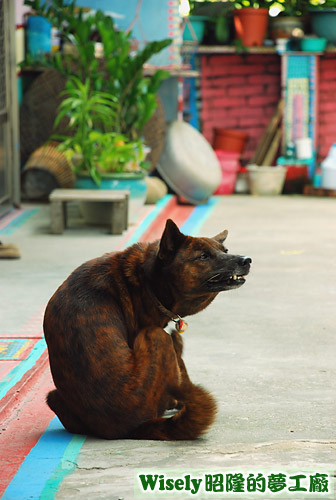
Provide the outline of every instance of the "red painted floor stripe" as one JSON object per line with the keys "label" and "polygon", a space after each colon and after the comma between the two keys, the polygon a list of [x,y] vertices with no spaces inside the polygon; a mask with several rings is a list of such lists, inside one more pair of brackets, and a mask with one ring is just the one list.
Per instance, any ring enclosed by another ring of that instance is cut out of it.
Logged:
{"label": "red painted floor stripe", "polygon": [[27,455],[35,445],[49,424],[54,414],[46,404],[45,399],[47,392],[54,388],[46,356],[44,366],[39,370],[38,375],[31,385],[27,386],[24,401],[19,393],[19,398],[15,402],[11,401],[10,412],[7,412],[7,420],[5,423],[1,418],[0,437],[0,447],[1,451],[0,458],[0,498],[3,493],[14,476]]}
{"label": "red painted floor stripe", "polygon": [[[6,362],[1,362],[0,360],[0,380],[2,380],[18,365],[16,364],[20,361],[7,360]],[[1,413],[1,409],[0,411]]]}
{"label": "red painted floor stripe", "polygon": [[18,405],[21,400],[23,405],[27,394],[35,385],[38,381],[40,374],[48,364],[48,354],[46,349],[41,355],[31,369],[24,373],[20,380],[11,388],[1,400],[0,411],[0,423],[10,419],[13,406]]}
{"label": "red painted floor stripe", "polygon": [[167,219],[169,218],[173,220],[179,226],[181,226],[189,216],[195,207],[190,205],[179,205],[175,196],[168,204],[151,225],[144,233],[140,239],[143,242],[156,240],[160,238],[162,234]]}

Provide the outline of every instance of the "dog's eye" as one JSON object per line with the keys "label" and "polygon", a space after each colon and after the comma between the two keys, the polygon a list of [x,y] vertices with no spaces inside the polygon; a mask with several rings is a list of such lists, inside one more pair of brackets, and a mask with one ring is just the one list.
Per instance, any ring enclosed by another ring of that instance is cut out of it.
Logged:
{"label": "dog's eye", "polygon": [[208,253],[204,252],[199,256],[199,259],[205,261],[203,260],[207,260],[211,257],[210,256]]}

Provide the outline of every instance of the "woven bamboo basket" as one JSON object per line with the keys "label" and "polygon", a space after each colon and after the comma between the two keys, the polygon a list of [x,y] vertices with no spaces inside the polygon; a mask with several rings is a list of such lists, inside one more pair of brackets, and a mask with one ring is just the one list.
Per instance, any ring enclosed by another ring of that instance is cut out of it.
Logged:
{"label": "woven bamboo basket", "polygon": [[66,78],[56,70],[45,70],[36,78],[24,94],[22,103],[20,107],[20,146],[21,164],[25,165],[29,158],[37,149],[45,144],[53,133],[64,134],[66,130],[68,119],[64,118],[60,123],[56,130],[54,130],[54,121],[57,113],[57,109],[62,100],[59,94],[65,87]]}
{"label": "woven bamboo basket", "polygon": [[39,148],[31,154],[22,172],[22,190],[25,197],[29,199],[47,199],[52,190],[58,188],[69,188],[73,187],[74,181],[74,175],[66,158],[65,154],[57,149],[58,142],[50,141]]}

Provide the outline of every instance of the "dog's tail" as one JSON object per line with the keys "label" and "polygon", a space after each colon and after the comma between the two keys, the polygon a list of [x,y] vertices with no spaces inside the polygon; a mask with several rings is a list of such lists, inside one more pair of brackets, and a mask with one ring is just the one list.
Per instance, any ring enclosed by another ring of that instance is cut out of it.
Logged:
{"label": "dog's tail", "polygon": [[162,417],[147,421],[142,424],[132,432],[128,437],[132,439],[165,440],[192,440],[202,435],[209,427],[214,422],[217,410],[215,399],[202,387],[191,384],[188,388],[186,393],[178,393],[178,391],[174,391],[173,396],[184,403],[182,409],[171,418],[166,418]]}

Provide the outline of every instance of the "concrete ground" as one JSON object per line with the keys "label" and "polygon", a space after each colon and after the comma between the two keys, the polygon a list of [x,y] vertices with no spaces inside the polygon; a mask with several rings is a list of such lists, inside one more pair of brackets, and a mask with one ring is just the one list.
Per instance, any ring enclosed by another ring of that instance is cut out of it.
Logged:
{"label": "concrete ground", "polygon": [[[188,319],[189,328],[185,334],[185,362],[192,380],[211,390],[218,402],[218,419],[206,436],[194,442],[110,441],[87,438],[76,460],[76,469],[61,482],[56,495],[58,499],[134,499],[134,470],[140,468],[153,474],[162,470],[175,471],[183,477],[186,470],[205,472],[265,472],[335,472],[336,452],[335,424],[336,288],[336,200],[327,198],[230,196],[222,198],[201,228],[200,236],[213,236],[226,228],[230,229],[227,244],[230,252],[250,256],[253,260],[251,272],[245,285],[236,291],[222,293],[205,311]],[[99,228],[70,228],[61,237],[48,234],[49,216],[47,206],[43,208],[11,236],[1,235],[1,241],[18,243],[22,253],[22,260],[0,263],[1,289],[1,331],[16,330],[35,311],[44,306],[56,288],[77,265],[90,258],[114,249],[122,243],[122,237],[109,236]],[[146,492],[141,498],[175,498],[170,491],[159,495]],[[290,492],[290,498],[303,499],[303,492]],[[245,498],[244,494],[234,493],[233,498]],[[178,498],[191,498],[188,492]],[[309,498],[322,498],[320,493]],[[216,494],[217,499],[229,496]]]}

